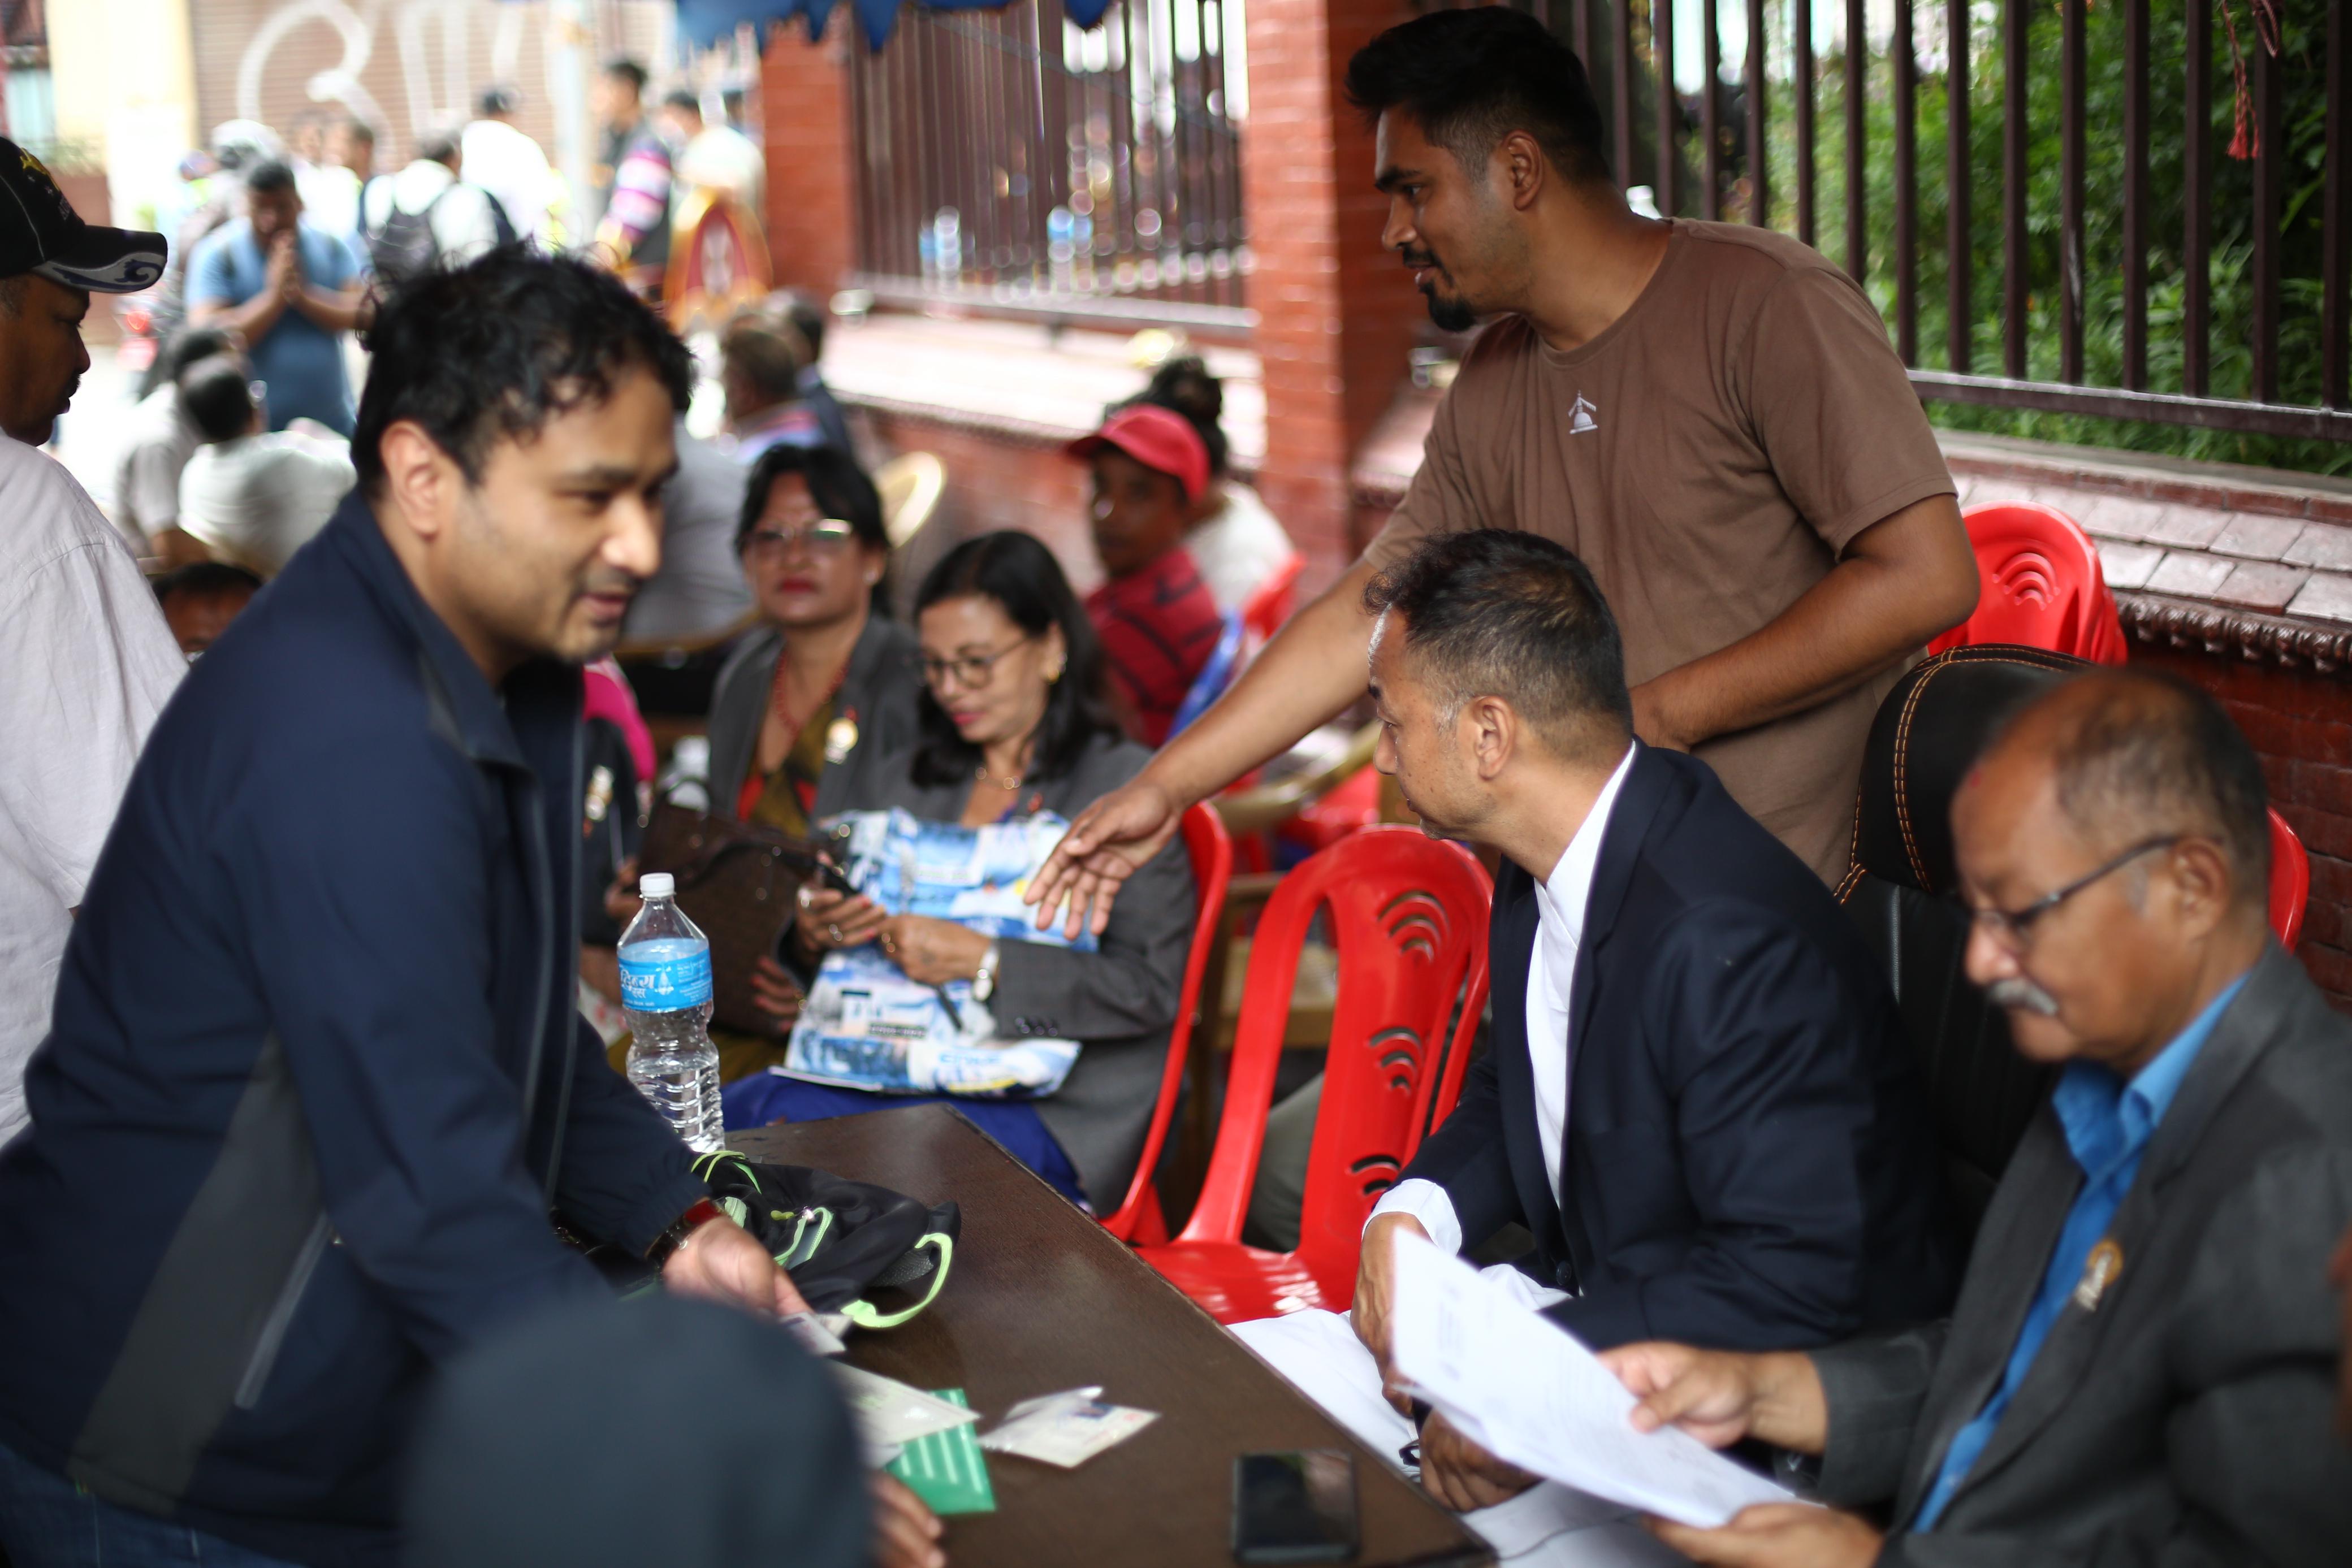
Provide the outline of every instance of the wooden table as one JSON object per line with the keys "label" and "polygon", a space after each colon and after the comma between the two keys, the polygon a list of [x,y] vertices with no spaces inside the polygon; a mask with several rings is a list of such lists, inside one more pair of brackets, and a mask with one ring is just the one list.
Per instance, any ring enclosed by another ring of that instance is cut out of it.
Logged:
{"label": "wooden table", "polygon": [[988,1427],[1016,1400],[1080,1385],[1103,1385],[1106,1399],[1161,1413],[1144,1431],[1070,1471],[1002,1454],[987,1458],[998,1511],[948,1520],[947,1545],[952,1568],[1117,1568],[1150,1564],[1230,1564],[1231,1469],[1243,1452],[1335,1447],[1356,1452],[1362,1552],[1353,1561],[1369,1568],[1491,1563],[1493,1554],[1476,1536],[1345,1433],[1182,1295],[951,1110],[928,1105],[736,1134],[730,1144],[757,1159],[813,1166],[962,1208],[962,1232],[947,1287],[926,1312],[897,1330],[852,1333],[850,1361],[921,1388],[962,1387]]}

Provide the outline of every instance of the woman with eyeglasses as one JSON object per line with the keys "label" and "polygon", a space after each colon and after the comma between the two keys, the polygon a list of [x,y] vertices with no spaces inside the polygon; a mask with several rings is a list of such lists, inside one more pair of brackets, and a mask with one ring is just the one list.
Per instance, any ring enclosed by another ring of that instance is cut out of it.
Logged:
{"label": "woman with eyeglasses", "polygon": [[[919,674],[913,635],[886,613],[884,580],[890,552],[879,495],[855,458],[833,447],[779,444],[766,451],[751,470],[735,543],[743,571],[766,622],[729,658],[715,685],[709,726],[712,812],[805,836],[814,820],[873,802],[880,760],[914,744]],[[764,964],[754,988],[781,1033],[796,1015],[801,994],[781,969]],[[724,1076],[732,1078],[773,1058],[773,1041],[756,1061],[721,1041]]]}
{"label": "woman with eyeglasses", "polygon": [[[957,1099],[958,1107],[1066,1196],[1107,1213],[1124,1197],[1154,1102],[1188,950],[1195,901],[1191,864],[1181,841],[1172,842],[1129,879],[1093,953],[1031,941],[993,939],[953,923],[913,915],[887,915],[866,899],[804,888],[790,947],[805,982],[831,949],[876,942],[914,981],[929,986],[968,979],[1003,1037],[1048,1037],[1080,1041],[1078,1060],[1056,1092],[1038,1100]],[[1150,754],[1125,737],[1104,694],[1102,660],[1090,622],[1050,551],[1029,534],[999,531],[962,542],[930,570],[916,599],[923,686],[917,743],[877,768],[874,791],[852,803],[861,809],[903,808],[919,819],[978,826],[1048,811],[1066,818],[1140,771]],[[730,1127],[832,1116],[914,1103],[916,1099],[808,1082],[772,1073],[740,1081],[725,1092]]]}

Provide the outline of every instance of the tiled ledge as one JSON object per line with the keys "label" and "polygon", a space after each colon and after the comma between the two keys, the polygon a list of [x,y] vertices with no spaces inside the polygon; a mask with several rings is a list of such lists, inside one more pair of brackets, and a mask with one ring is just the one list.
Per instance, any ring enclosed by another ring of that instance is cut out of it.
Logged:
{"label": "tiled ledge", "polygon": [[[1055,330],[1026,322],[886,314],[833,327],[825,340],[823,367],[827,382],[844,401],[890,414],[949,424],[1024,445],[1055,444],[1097,427],[1105,405],[1139,392],[1148,377],[1130,354],[1130,335],[1080,329]],[[1256,355],[1245,350],[1201,344],[1199,350],[1224,383],[1224,427],[1234,468],[1254,473],[1264,450],[1265,410]]]}

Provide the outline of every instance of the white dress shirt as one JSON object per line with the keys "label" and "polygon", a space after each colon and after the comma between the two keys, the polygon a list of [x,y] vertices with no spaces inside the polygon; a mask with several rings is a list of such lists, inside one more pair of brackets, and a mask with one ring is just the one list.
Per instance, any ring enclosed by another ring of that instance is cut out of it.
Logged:
{"label": "white dress shirt", "polygon": [[[1594,873],[1613,804],[1640,746],[1633,742],[1612,772],[1549,876],[1538,883],[1538,928],[1530,956],[1524,1004],[1527,1039],[1531,1060],[1536,1123],[1545,1165],[1556,1199],[1561,1189],[1563,1145],[1569,1108],[1570,1042],[1569,1032],[1573,979]],[[1417,1219],[1433,1242],[1449,1252],[1459,1252],[1463,1239],[1456,1212],[1444,1187],[1423,1178],[1404,1180],[1382,1197],[1371,1214],[1404,1213]]]}
{"label": "white dress shirt", "polygon": [[62,465],[31,446],[0,437],[0,1143],[26,1122],[21,1083],[26,1061],[48,1030],[53,996],[72,923],[144,737],[188,667],[125,541]]}
{"label": "white dress shirt", "polygon": [[179,527],[223,558],[235,559],[267,578],[281,570],[295,551],[323,528],[356,479],[347,442],[290,431],[247,435],[198,448],[181,476]]}

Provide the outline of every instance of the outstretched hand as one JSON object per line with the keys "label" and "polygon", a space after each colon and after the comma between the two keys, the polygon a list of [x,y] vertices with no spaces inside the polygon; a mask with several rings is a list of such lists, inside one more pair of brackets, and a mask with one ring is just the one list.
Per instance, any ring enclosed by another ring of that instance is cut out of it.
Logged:
{"label": "outstretched hand", "polygon": [[1183,809],[1163,788],[1139,778],[1102,798],[1080,813],[1024,892],[1024,901],[1036,905],[1035,925],[1044,930],[1062,917],[1066,938],[1076,940],[1085,928],[1099,936],[1108,925],[1111,906],[1124,881],[1165,846],[1179,827]]}

